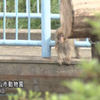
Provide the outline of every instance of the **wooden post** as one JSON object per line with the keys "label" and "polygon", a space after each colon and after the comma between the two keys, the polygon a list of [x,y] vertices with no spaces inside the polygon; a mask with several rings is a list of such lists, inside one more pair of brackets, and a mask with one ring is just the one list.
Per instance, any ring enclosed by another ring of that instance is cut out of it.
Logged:
{"label": "wooden post", "polygon": [[96,39],[97,38],[91,38],[92,42],[91,40],[91,48],[92,52],[91,50],[92,54],[92,58],[97,58],[100,62],[100,55],[97,50],[96,45],[99,41],[100,43],[100,39],[98,42]]}

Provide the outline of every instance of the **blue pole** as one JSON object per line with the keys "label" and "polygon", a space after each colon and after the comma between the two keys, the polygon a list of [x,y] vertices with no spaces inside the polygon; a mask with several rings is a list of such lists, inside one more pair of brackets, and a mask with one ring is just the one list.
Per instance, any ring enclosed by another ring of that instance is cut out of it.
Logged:
{"label": "blue pole", "polygon": [[6,0],[4,0],[4,4],[3,7],[4,5],[3,9],[4,13],[3,14],[3,38],[5,41],[6,37]]}
{"label": "blue pole", "polygon": [[26,13],[28,13],[28,0],[26,0]]}
{"label": "blue pole", "polygon": [[16,40],[18,40],[18,0],[15,0],[15,6],[16,18]]}
{"label": "blue pole", "polygon": [[50,0],[41,0],[41,7],[42,17],[41,22],[42,20],[41,24],[42,22],[42,57],[51,57],[51,49],[50,45],[51,35],[51,24],[50,11]]}
{"label": "blue pole", "polygon": [[89,41],[87,37],[86,40],[87,41]]}
{"label": "blue pole", "polygon": [[60,4],[61,0],[59,0],[59,12],[60,10]]}
{"label": "blue pole", "polygon": [[[30,13],[30,18],[35,19],[41,19],[41,13]],[[26,13],[18,13],[18,18],[28,18],[28,14]],[[16,16],[16,14],[14,13],[6,13],[6,18],[15,18]],[[60,17],[60,15],[58,14],[52,14],[50,15],[51,19],[59,19]],[[0,18],[3,18],[4,17],[2,12],[0,12]]]}
{"label": "blue pole", "polygon": [[60,4],[60,0],[59,1],[59,6]]}
{"label": "blue pole", "polygon": [[39,0],[37,0],[37,13],[39,13]]}
{"label": "blue pole", "polygon": [[[91,47],[91,43],[90,45],[89,41],[76,41],[75,39],[74,43],[76,47]],[[50,46],[53,46],[51,47],[55,46],[55,41],[50,41]]]}
{"label": "blue pole", "polygon": [[5,46],[3,45],[7,46],[5,45],[12,46],[41,46],[42,45],[41,41],[35,40],[29,40],[31,41],[25,40],[16,40],[18,41],[12,40],[7,40],[9,39],[5,40],[0,39],[0,45],[1,45]]}
{"label": "blue pole", "polygon": [[28,40],[30,40],[30,0],[28,0]]}

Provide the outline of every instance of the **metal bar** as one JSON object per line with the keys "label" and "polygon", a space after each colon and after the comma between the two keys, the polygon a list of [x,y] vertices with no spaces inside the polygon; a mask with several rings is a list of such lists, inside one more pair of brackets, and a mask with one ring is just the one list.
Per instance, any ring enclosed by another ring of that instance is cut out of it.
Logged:
{"label": "metal bar", "polygon": [[15,7],[16,19],[16,40],[18,40],[18,0],[15,0]]}
{"label": "metal bar", "polygon": [[50,33],[51,29],[51,24],[50,13],[51,9],[50,11],[50,3],[51,5],[50,1],[52,0],[41,0],[41,7],[42,17],[41,21],[42,25],[42,57],[51,57],[51,48],[49,44],[50,44],[51,36],[51,31]]}
{"label": "metal bar", "polygon": [[39,13],[39,0],[37,0],[37,13]]}
{"label": "metal bar", "polygon": [[3,11],[4,11],[3,16],[3,38],[5,41],[6,37],[6,0],[4,0]]}
{"label": "metal bar", "polygon": [[59,1],[59,5],[60,5],[60,1],[62,0],[57,0]]}
{"label": "metal bar", "polygon": [[41,41],[33,40],[16,40],[18,41],[12,40],[0,40],[0,45],[4,45],[13,46],[41,46],[42,45]]}
{"label": "metal bar", "polygon": [[[41,13],[37,14],[38,13],[30,13],[30,18],[39,19],[41,19],[41,15],[42,17]],[[18,18],[28,18],[28,14],[26,13],[18,13]],[[16,16],[16,14],[14,13],[6,13],[6,17],[9,18],[15,18]],[[50,14],[50,18],[53,19],[59,19],[60,17],[60,15],[58,14]],[[0,13],[0,18],[3,18],[3,13]]]}
{"label": "metal bar", "polygon": [[[91,47],[91,44],[87,41],[74,41],[75,46],[78,47]],[[50,41],[50,46],[53,46],[51,47],[55,46],[55,41]]]}
{"label": "metal bar", "polygon": [[87,37],[86,40],[87,41],[89,41]]}
{"label": "metal bar", "polygon": [[[18,41],[12,40],[0,40],[0,45],[4,45],[15,46],[13,45],[18,46],[42,46],[42,42],[41,41],[33,40],[27,41],[29,40],[16,40]],[[75,42],[74,42],[76,47],[91,47],[91,44],[89,42],[81,41],[77,41]],[[56,46],[55,45],[55,41],[50,41],[50,44],[48,44],[52,47]]]}
{"label": "metal bar", "polygon": [[[42,16],[40,13],[30,13],[30,0],[26,0],[26,13],[18,13],[18,0],[15,0],[15,13],[6,13],[6,0],[4,0],[4,8],[3,6],[4,12],[2,12],[4,13],[0,12],[0,18],[3,18],[3,39],[5,40],[0,40],[0,45],[10,45],[23,46],[21,45],[26,46],[42,46],[42,57],[50,57],[51,55],[51,48],[49,47],[54,46],[55,46],[55,41],[51,41],[51,33],[50,35],[51,31],[50,33],[51,28],[50,21],[51,23],[51,19],[59,19],[60,17],[60,15],[58,14],[50,14],[50,0],[42,0],[41,2],[41,6]],[[29,40],[6,40],[6,17],[9,18],[16,18],[16,39],[18,39],[18,18],[28,18],[28,38]],[[40,19],[42,17],[42,42],[40,41],[30,40],[30,22],[30,18],[35,18],[35,19],[39,18]],[[90,47],[91,45],[88,40],[88,39],[87,37],[86,41],[75,41],[75,46],[78,47]],[[39,1],[38,3],[39,0],[37,0],[37,5],[39,5]],[[37,10],[39,12],[39,6],[36,7],[38,7]]]}
{"label": "metal bar", "polygon": [[76,41],[74,42],[76,47],[91,47],[91,44],[87,41]]}
{"label": "metal bar", "polygon": [[28,40],[30,40],[30,0],[28,0]]}
{"label": "metal bar", "polygon": [[26,0],[26,13],[28,13],[28,0]]}
{"label": "metal bar", "polygon": [[62,0],[58,0],[59,2],[59,13],[60,11],[60,1]]}

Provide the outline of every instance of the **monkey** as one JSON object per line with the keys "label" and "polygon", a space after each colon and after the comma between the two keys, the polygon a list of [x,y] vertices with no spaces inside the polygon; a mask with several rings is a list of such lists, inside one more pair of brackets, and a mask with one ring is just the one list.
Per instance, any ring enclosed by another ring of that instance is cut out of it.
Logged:
{"label": "monkey", "polygon": [[73,33],[74,23],[74,12],[71,0],[61,0],[60,5],[60,26],[61,24],[60,29],[59,27],[56,31],[56,35],[55,42],[56,42],[55,44],[55,48],[57,52],[58,58],[58,64],[61,65],[62,65],[63,62],[68,65],[70,65],[71,61],[71,58],[74,47],[75,49],[75,51],[78,59],[79,58],[81,57],[80,53],[80,49],[79,48],[74,46],[74,39],[69,39],[70,35]]}
{"label": "monkey", "polygon": [[77,46],[76,48],[74,44],[74,39],[68,39],[67,37],[67,40],[61,30],[63,29],[61,27],[57,29],[59,30],[56,31],[55,43],[56,41],[55,46],[55,47],[58,57],[58,64],[61,65],[62,65],[63,62],[68,65],[70,65],[71,61],[72,54],[74,49],[75,49],[76,54],[77,58],[81,58],[80,50]]}
{"label": "monkey", "polygon": [[[64,34],[59,32],[58,34],[56,31],[56,38],[55,43],[56,41],[55,46],[55,48],[57,52],[58,58],[58,64],[61,65],[62,65],[63,62],[68,65],[70,65],[71,59],[72,54],[74,46],[74,40],[72,39],[66,39],[64,35]],[[60,27],[57,31],[61,30],[61,29]]]}

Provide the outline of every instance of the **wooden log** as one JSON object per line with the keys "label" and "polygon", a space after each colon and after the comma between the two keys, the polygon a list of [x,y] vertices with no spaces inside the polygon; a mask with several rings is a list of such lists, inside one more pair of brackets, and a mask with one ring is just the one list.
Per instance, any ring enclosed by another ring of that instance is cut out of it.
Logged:
{"label": "wooden log", "polygon": [[[92,37],[91,32],[91,28],[84,28],[82,29],[75,29],[74,28],[73,33],[70,37],[69,35],[69,38],[91,38]],[[88,33],[88,34],[87,35],[87,33]]]}
{"label": "wooden log", "polygon": [[100,0],[72,0],[72,4],[74,12],[74,26],[75,30],[77,28],[86,28],[90,26],[84,21],[85,18],[89,18],[93,20],[94,18],[94,12],[97,13],[95,12],[100,12]]}
{"label": "wooden log", "polygon": [[[94,12],[100,12],[100,0],[61,0],[60,11],[60,17],[61,15],[60,19],[61,27],[63,27],[63,31],[62,31],[64,34],[66,38],[67,38],[72,35],[72,38],[74,36],[77,36],[72,34],[74,34],[76,29],[79,29],[84,31],[84,33],[86,32],[87,28],[91,28],[90,27],[84,20],[86,18],[91,18],[93,21],[94,17]],[[77,38],[81,36],[76,35],[78,36],[77,37]],[[88,34],[87,32],[87,36],[88,38]],[[81,30],[80,33],[81,35],[83,32],[81,34]]]}

